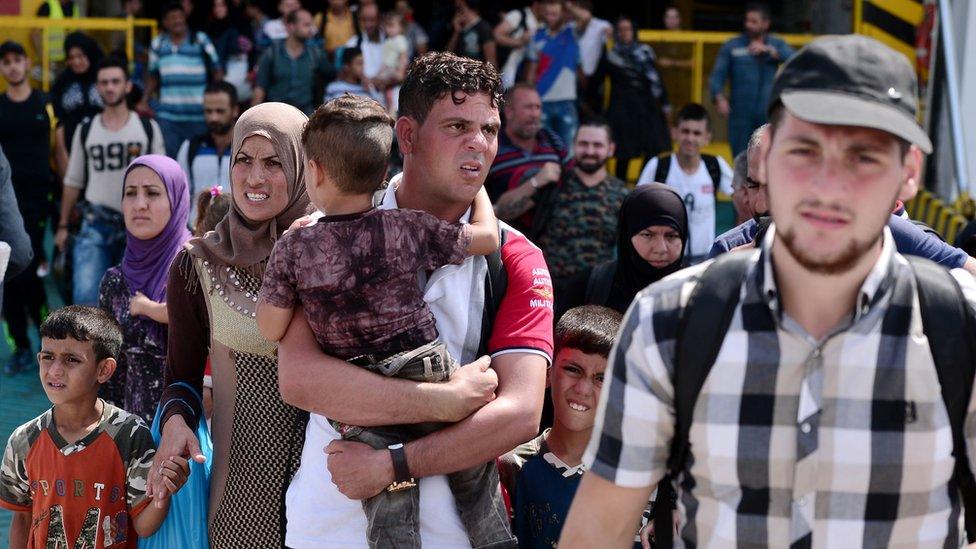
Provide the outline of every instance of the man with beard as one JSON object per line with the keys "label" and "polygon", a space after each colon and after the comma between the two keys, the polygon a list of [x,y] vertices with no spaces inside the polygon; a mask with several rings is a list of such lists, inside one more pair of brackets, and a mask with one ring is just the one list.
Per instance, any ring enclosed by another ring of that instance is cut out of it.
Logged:
{"label": "man with beard", "polygon": [[55,246],[64,249],[68,234],[68,221],[83,191],[85,201],[81,210],[83,221],[72,250],[73,271],[72,282],[72,303],[84,305],[96,305],[101,277],[108,268],[119,263],[126,245],[121,207],[123,187],[121,183],[126,169],[134,158],[146,154],[165,154],[162,131],[156,121],[142,118],[129,108],[125,98],[132,88],[126,63],[118,58],[106,58],[100,63],[96,78],[96,86],[104,106],[103,111],[82,123],[74,134],[70,149],[68,168],[65,176],[59,224],[55,237]]}
{"label": "man with beard", "polygon": [[6,93],[0,94],[0,145],[10,161],[10,172],[14,194],[33,250],[33,260],[26,270],[3,285],[3,317],[7,322],[10,336],[16,347],[12,358],[5,368],[6,373],[14,373],[30,365],[33,360],[28,332],[28,320],[32,320],[35,326],[40,326],[46,303],[44,288],[40,277],[48,270],[43,245],[45,231],[53,193],[53,175],[50,168],[51,108],[47,94],[39,90],[32,89],[28,76],[30,61],[21,45],[11,40],[0,44],[0,74],[7,83]]}
{"label": "man with beard", "polygon": [[606,162],[614,153],[614,144],[608,123],[600,119],[591,119],[583,123],[578,130],[574,141],[575,161],[572,167],[555,187],[548,199],[537,207],[532,230],[537,244],[543,251],[553,279],[556,283],[612,259],[617,240],[617,225],[620,206],[628,191],[625,182],[607,173]]}
{"label": "man with beard", "polygon": [[195,223],[197,216],[197,204],[196,195],[202,190],[217,185],[224,186],[229,192],[230,148],[232,142],[234,126],[239,115],[238,99],[236,89],[232,84],[222,81],[209,84],[205,90],[203,99],[204,111],[208,132],[196,136],[183,142],[177,155],[177,161],[189,178],[191,202],[190,223]]}
{"label": "man with beard", "polygon": [[[673,476],[661,487],[677,489],[678,547],[698,544],[783,547],[858,546],[959,546],[962,499],[971,515],[974,445],[972,379],[976,283],[970,274],[899,254],[887,225],[898,196],[921,175],[922,153],[931,153],[932,143],[917,121],[917,83],[914,68],[901,54],[870,38],[851,34],[816,39],[783,66],[771,90],[769,139],[759,148],[773,222],[757,250],[732,254],[698,267],[681,271],[641,292],[628,312],[610,363],[592,439],[583,460],[589,471],[580,485],[562,537],[565,547],[629,547],[633,520],[666,472]],[[671,507],[662,505],[655,519],[656,543],[671,547]]]}
{"label": "man with beard", "polygon": [[[766,5],[759,4],[748,4],[745,9],[744,32],[724,43],[719,51],[709,81],[710,92],[718,112],[728,119],[729,142],[734,156],[745,150],[750,134],[766,121],[765,108],[777,67],[791,55],[793,50],[781,39],[769,35],[771,13]],[[723,93],[727,79],[731,79],[728,97]]]}
{"label": "man with beard", "polygon": [[[753,217],[716,238],[707,257],[712,258],[733,250],[747,248],[754,245],[770,222],[766,179],[760,151],[764,141],[768,138],[768,123],[757,129],[750,139],[746,153],[748,169],[743,188],[753,213]],[[901,193],[888,222],[897,251],[902,254],[923,257],[948,268],[962,268],[976,275],[976,260],[960,249],[947,244],[938,236],[909,219],[904,211],[903,201],[912,199],[917,191],[916,181],[911,181]]]}
{"label": "man with beard", "polygon": [[497,218],[509,223],[519,230],[528,231],[532,226],[534,208],[541,198],[551,191],[550,184],[559,180],[563,167],[569,160],[568,152],[561,138],[550,130],[542,127],[542,101],[534,86],[521,82],[506,91],[503,110],[504,118],[503,130],[498,139],[498,153],[489,171],[485,186],[494,205]]}

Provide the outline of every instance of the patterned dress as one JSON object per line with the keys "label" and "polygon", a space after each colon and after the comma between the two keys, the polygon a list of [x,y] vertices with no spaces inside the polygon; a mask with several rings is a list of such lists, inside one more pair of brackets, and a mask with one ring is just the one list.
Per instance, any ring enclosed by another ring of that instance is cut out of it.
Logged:
{"label": "patterned dress", "polygon": [[[214,451],[210,493],[209,522],[211,548],[276,548],[284,546],[285,521],[284,504],[285,491],[299,465],[308,414],[283,402],[279,392],[277,373],[277,346],[261,337],[254,317],[261,280],[247,270],[215,264],[190,257],[185,250],[175,258],[167,293],[170,316],[180,317],[180,323],[172,325],[169,364],[171,381],[185,381],[196,387],[201,385],[205,360],[210,357],[213,380],[213,412],[211,428]],[[171,386],[164,393],[166,420],[175,409],[192,427],[201,413],[174,403],[196,401],[195,397],[180,393]]]}
{"label": "patterned dress", "polygon": [[147,423],[151,423],[161,396],[163,387],[163,371],[167,350],[167,332],[166,326],[144,316],[130,316],[129,305],[132,295],[119,266],[109,268],[102,280],[99,291],[98,306],[114,316],[122,328],[123,344],[114,375],[101,387],[100,396],[108,402],[143,418]]}

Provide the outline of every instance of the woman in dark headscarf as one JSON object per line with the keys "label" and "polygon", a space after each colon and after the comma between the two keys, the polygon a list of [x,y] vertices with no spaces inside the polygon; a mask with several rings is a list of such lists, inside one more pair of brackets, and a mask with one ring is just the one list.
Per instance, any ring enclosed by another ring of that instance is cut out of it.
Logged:
{"label": "woman in dark headscarf", "polygon": [[569,308],[586,304],[603,305],[624,313],[638,292],[650,284],[682,268],[684,251],[688,238],[688,222],[684,204],[680,196],[667,185],[652,183],[635,188],[624,200],[619,213],[618,230],[617,258],[578,275],[556,291],[556,319]]}
{"label": "woman in dark headscarf", "polygon": [[63,128],[63,132],[58,139],[58,148],[64,147],[65,161],[75,129],[84,119],[101,111],[102,103],[96,87],[97,66],[103,56],[102,50],[94,40],[82,32],[72,32],[66,38],[64,44],[67,67],[56,79],[51,90],[51,94],[54,111],[59,123],[59,130]]}
{"label": "woman in dark headscarf", "polygon": [[[206,360],[210,359],[213,383],[213,458],[208,521],[211,548],[276,547],[284,546],[284,491],[300,460],[308,414],[284,403],[277,388],[277,346],[260,336],[254,315],[264,269],[276,240],[309,206],[304,179],[304,153],[300,137],[307,118],[300,110],[282,103],[264,103],[246,110],[235,125],[231,166],[232,208],[214,230],[192,240],[177,255],[170,272],[166,298],[170,316],[180,320],[170,326],[164,392],[161,400],[163,432],[154,461],[154,472],[162,461],[174,455],[197,456],[201,451],[194,430],[202,415],[199,398]],[[166,488],[153,471],[149,479],[153,491]]]}
{"label": "woman in dark headscarf", "polygon": [[617,21],[613,48],[605,52],[593,77],[588,80],[599,85],[607,75],[610,79],[610,100],[606,116],[616,139],[617,176],[625,181],[630,159],[642,156],[647,159],[672,148],[665,110],[670,110],[667,94],[657,68],[654,50],[648,45],[637,42],[633,21],[626,17],[622,17]]}
{"label": "woman in dark headscarf", "polygon": [[101,281],[98,303],[118,320],[123,332],[123,348],[115,374],[101,387],[100,394],[109,402],[151,422],[163,388],[163,366],[166,359],[168,314],[166,304],[166,290],[169,268],[175,256],[191,236],[186,227],[189,210],[189,196],[186,176],[176,161],[161,155],[145,155],[134,160],[129,166],[123,179],[122,209],[126,228],[126,249],[121,264],[108,270]]}

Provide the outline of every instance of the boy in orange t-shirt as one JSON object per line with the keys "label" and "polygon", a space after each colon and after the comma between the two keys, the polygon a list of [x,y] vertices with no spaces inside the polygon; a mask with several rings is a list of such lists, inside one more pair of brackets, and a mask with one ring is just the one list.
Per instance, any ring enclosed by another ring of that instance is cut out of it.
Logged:
{"label": "boy in orange t-shirt", "polygon": [[37,356],[42,387],[54,406],[40,416],[17,428],[9,438],[0,467],[0,506],[14,512],[9,541],[11,549],[54,547],[136,548],[137,536],[149,536],[159,528],[168,511],[168,497],[183,485],[189,473],[187,459],[173,458],[160,465],[168,490],[156,495],[157,505],[149,505],[153,498],[147,494],[147,478],[156,449],[152,436],[142,419],[98,399],[98,387],[112,376],[122,341],[120,329],[113,318],[99,308],[71,306],[53,312],[40,327],[41,349]]}

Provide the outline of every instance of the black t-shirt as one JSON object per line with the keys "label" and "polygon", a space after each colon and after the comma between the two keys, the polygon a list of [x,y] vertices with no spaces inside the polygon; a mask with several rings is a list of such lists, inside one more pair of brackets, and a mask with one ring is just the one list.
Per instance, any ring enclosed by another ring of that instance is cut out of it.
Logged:
{"label": "black t-shirt", "polygon": [[39,198],[45,198],[50,190],[51,174],[49,163],[50,152],[50,120],[47,109],[48,99],[47,94],[34,89],[30,96],[23,102],[13,102],[7,94],[0,95],[0,144],[11,165],[13,184],[19,203]]}
{"label": "black t-shirt", "polygon": [[484,60],[483,47],[485,43],[494,41],[491,28],[489,24],[483,20],[479,20],[477,23],[463,30],[459,35],[458,41],[454,53],[463,56],[478,60]]}

